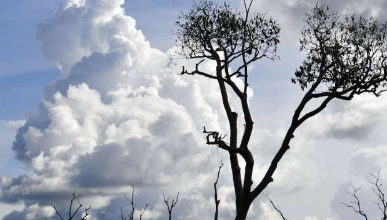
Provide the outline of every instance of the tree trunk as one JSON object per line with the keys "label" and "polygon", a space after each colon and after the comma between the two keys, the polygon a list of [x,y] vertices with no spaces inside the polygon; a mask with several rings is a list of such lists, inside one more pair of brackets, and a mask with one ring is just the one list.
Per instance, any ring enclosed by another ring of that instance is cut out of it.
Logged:
{"label": "tree trunk", "polygon": [[242,202],[244,203],[240,206],[240,208],[237,212],[235,219],[236,220],[245,220],[247,216],[247,214],[251,205],[251,202],[247,201],[246,202]]}

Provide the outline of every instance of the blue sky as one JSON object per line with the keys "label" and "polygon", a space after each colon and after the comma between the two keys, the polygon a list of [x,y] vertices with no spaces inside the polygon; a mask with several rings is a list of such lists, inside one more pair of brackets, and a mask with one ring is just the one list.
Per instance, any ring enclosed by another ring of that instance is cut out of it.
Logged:
{"label": "blue sky", "polygon": [[0,25],[2,32],[0,39],[0,47],[2,52],[0,54],[0,99],[3,106],[6,106],[0,110],[0,120],[14,120],[21,119],[43,99],[43,87],[54,79],[58,72],[55,66],[44,60],[39,49],[39,42],[35,39],[36,31],[36,25],[52,15],[58,1],[40,1],[36,4],[37,1],[29,1],[18,0],[14,1],[0,1]]}
{"label": "blue sky", "polygon": [[[67,27],[67,18],[60,15],[69,11],[62,8],[56,11],[61,2],[74,3],[83,0],[0,0],[0,175],[3,181],[0,208],[0,219],[13,209],[20,210],[9,217],[33,215],[45,217],[51,215],[48,206],[53,195],[62,198],[77,186],[91,206],[115,210],[123,203],[119,198],[134,181],[138,187],[140,201],[151,200],[155,205],[149,208],[154,219],[160,218],[159,197],[152,195],[161,191],[174,194],[178,187],[185,187],[187,198],[182,192],[182,204],[177,216],[188,216],[194,204],[205,203],[211,195],[212,174],[217,168],[217,158],[211,158],[209,152],[219,155],[215,149],[201,148],[199,152],[191,150],[201,146],[200,142],[202,123],[214,120],[211,125],[223,128],[222,109],[217,103],[217,87],[191,77],[176,78],[172,75],[182,69],[179,65],[165,70],[168,57],[164,52],[175,44],[174,22],[181,11],[188,10],[192,0],[128,0],[123,6],[127,15],[119,14],[119,19],[98,29],[91,25],[94,14],[86,16],[78,11],[82,19]],[[386,139],[384,133],[386,126],[387,99],[376,100],[370,96],[347,103],[335,102],[320,116],[301,128],[291,152],[281,166],[275,183],[268,191],[292,220],[343,220],[354,216],[338,207],[339,201],[347,199],[344,192],[350,180],[364,183],[368,174],[387,165]],[[252,11],[266,12],[278,20],[282,28],[281,44],[279,48],[280,60],[275,62],[265,61],[254,65],[252,80],[254,95],[251,102],[257,126],[253,142],[258,157],[257,174],[263,170],[281,139],[296,105],[304,93],[289,82],[295,69],[302,61],[303,55],[298,52],[298,36],[304,14],[311,6],[310,1],[296,0],[289,1],[274,0],[256,2]],[[344,1],[324,0],[319,2],[328,4],[339,13],[355,12],[366,15],[375,14],[380,20],[387,17],[378,9],[387,7],[384,0],[372,0],[372,4],[364,5],[362,1]],[[16,130],[25,120],[32,126],[31,131],[19,131],[28,144],[16,152],[32,158],[33,162],[14,159],[15,153],[11,149],[13,140],[20,144],[20,137],[15,139]],[[230,218],[232,212],[229,173],[225,170],[222,188],[224,219]],[[66,56],[74,55],[77,59],[69,73],[63,73],[43,56],[66,64]],[[259,200],[254,208],[260,218],[275,219],[275,215],[265,201]],[[55,42],[47,40],[52,35],[76,47],[57,49]],[[109,8],[101,7],[98,16],[111,19],[117,14]],[[63,93],[56,96],[46,91],[48,105],[39,110],[38,106],[45,98],[45,87],[51,83],[50,91]],[[39,42],[36,36],[40,22],[47,25],[42,34],[49,37]],[[213,211],[203,207],[192,210],[192,215],[203,216]],[[13,184],[28,194],[11,194],[8,187]],[[178,166],[171,171],[167,160],[169,156],[176,158]],[[68,38],[55,35],[62,25]],[[58,174],[57,169],[64,173],[77,170],[77,175],[70,173],[71,178]],[[150,48],[143,40],[136,30],[141,30],[150,44]],[[126,15],[134,18],[137,24],[135,30]],[[48,47],[53,54],[39,50],[42,44]],[[47,188],[49,192],[34,191],[34,186]],[[125,158],[133,145],[138,152]],[[87,40],[81,45],[76,39],[83,36]],[[115,98],[110,101],[108,91],[113,91]],[[175,176],[182,177],[182,181],[170,181]],[[177,188],[165,188],[165,181]],[[231,4],[236,7],[241,1],[233,0]],[[137,175],[137,169],[144,169],[143,175]],[[27,174],[26,181],[21,183],[22,174]],[[169,147],[179,153],[170,155]],[[92,2],[103,2],[106,0],[85,0]],[[382,170],[382,176],[387,178],[387,172]],[[180,145],[192,147],[181,150]],[[373,194],[364,194],[366,199]],[[101,41],[91,43],[95,38]],[[143,166],[143,160],[150,163]],[[129,171],[120,172],[124,167]],[[104,3],[120,2],[112,0]],[[86,8],[88,13],[94,8]],[[63,165],[65,161],[72,165]]]}

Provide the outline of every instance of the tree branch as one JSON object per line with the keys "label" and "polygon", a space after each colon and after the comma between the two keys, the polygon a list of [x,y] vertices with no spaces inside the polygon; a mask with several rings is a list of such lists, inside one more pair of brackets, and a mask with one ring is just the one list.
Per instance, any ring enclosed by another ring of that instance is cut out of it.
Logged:
{"label": "tree branch", "polygon": [[218,200],[217,186],[219,179],[221,170],[224,164],[223,163],[223,159],[221,159],[221,164],[218,169],[216,181],[214,183],[214,193],[215,209],[214,220],[218,220],[219,209],[218,208],[221,200],[219,198]]}
{"label": "tree branch", "polygon": [[171,203],[169,203],[170,199],[170,195],[167,200],[164,194],[163,195],[164,203],[166,204],[169,216],[169,220],[173,219],[172,218],[172,213],[173,209],[176,205],[178,201],[179,197],[179,192],[178,192],[175,199],[172,199]]}
{"label": "tree branch", "polygon": [[275,204],[269,196],[268,194],[264,194],[266,198],[270,203],[274,209],[278,212],[282,219],[283,220],[288,220],[284,215],[282,211],[281,211],[279,206]]}
{"label": "tree branch", "polygon": [[[81,195],[76,196],[75,191],[72,195],[72,200],[71,198],[68,212],[68,220],[74,220],[74,218],[78,213],[79,211],[83,206],[79,200],[79,197],[80,199]],[[88,211],[90,210],[91,206],[88,206],[90,207],[84,209],[85,213],[83,216],[81,216],[80,220],[86,220],[86,219],[89,215]],[[56,206],[52,205],[56,213],[56,214],[61,220],[65,220],[58,210]],[[74,204],[74,200],[78,202],[78,206],[74,212],[72,209]]]}
{"label": "tree branch", "polygon": [[350,208],[356,213],[360,215],[366,220],[368,220],[368,218],[367,214],[363,211],[359,197],[357,196],[357,192],[361,189],[360,187],[356,188],[351,184],[352,192],[348,191],[346,192],[355,199],[351,201],[350,201],[352,205],[348,204],[342,202],[342,204],[349,208]]}

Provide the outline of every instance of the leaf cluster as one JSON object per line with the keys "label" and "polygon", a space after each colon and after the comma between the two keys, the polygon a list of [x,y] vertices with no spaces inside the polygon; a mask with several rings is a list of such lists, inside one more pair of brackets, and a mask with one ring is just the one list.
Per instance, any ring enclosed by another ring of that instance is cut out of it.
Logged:
{"label": "leaf cluster", "polygon": [[182,55],[189,59],[196,58],[208,58],[214,60],[219,60],[218,52],[223,53],[225,61],[230,62],[244,54],[253,57],[258,57],[263,55],[269,58],[276,58],[277,45],[279,42],[279,35],[280,29],[275,20],[263,14],[254,14],[251,18],[247,18],[246,14],[232,9],[230,5],[226,3],[219,5],[209,0],[202,0],[195,3],[191,10],[184,14],[183,12],[176,23],[177,27],[177,41],[180,45],[182,50]]}
{"label": "leaf cluster", "polygon": [[367,19],[361,16],[351,15],[343,18],[335,14],[328,14],[329,7],[326,6],[316,5],[310,14],[306,14],[306,26],[302,31],[302,36],[300,40],[301,50],[307,52],[307,56],[303,63],[296,71],[292,82],[300,85],[302,91],[309,86],[318,84],[324,91],[320,94],[326,96],[332,95],[337,98],[350,99],[356,94],[360,94],[366,92],[373,93],[378,96],[382,92],[386,86],[387,72],[386,64],[387,54],[387,23],[383,23],[371,18]]}

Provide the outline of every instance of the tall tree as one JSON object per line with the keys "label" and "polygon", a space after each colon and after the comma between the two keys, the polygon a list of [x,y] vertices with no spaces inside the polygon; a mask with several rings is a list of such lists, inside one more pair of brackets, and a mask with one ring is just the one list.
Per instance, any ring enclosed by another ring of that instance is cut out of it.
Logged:
{"label": "tall tree", "polygon": [[[295,111],[291,123],[278,151],[272,160],[263,178],[253,188],[253,180],[254,156],[250,151],[249,146],[254,124],[249,105],[247,92],[249,85],[249,65],[258,60],[266,58],[274,60],[278,58],[276,53],[279,40],[280,29],[276,21],[264,14],[251,14],[251,7],[253,0],[249,2],[243,1],[244,5],[243,11],[233,10],[228,3],[219,5],[209,0],[202,0],[195,3],[188,13],[182,13],[177,22],[177,29],[176,35],[181,47],[181,55],[189,59],[198,59],[195,70],[187,70],[184,66],[181,74],[198,75],[218,82],[223,104],[229,122],[229,141],[225,141],[226,136],[221,135],[219,131],[203,130],[207,137],[207,144],[216,146],[229,152],[235,194],[236,220],[244,220],[252,203],[273,180],[273,176],[281,160],[290,147],[290,143],[297,128],[306,121],[321,112],[333,99],[350,100],[356,95],[371,93],[378,96],[385,91],[387,78],[387,69],[386,62],[387,54],[386,37],[387,25],[371,18],[369,19],[352,15],[343,18],[335,14],[328,13],[329,7],[316,5],[310,14],[306,14],[305,24],[300,41],[301,51],[306,52],[307,56],[302,64],[296,71],[292,82],[299,85],[305,94]],[[238,113],[230,106],[230,93],[234,93],[238,97],[242,107],[245,127],[240,140],[238,140]],[[216,67],[213,72],[206,72],[200,69],[200,65],[207,60],[216,62]],[[242,179],[238,155],[245,161],[244,175]],[[312,110],[305,109],[313,100]],[[244,86],[237,86],[241,78]]]}

